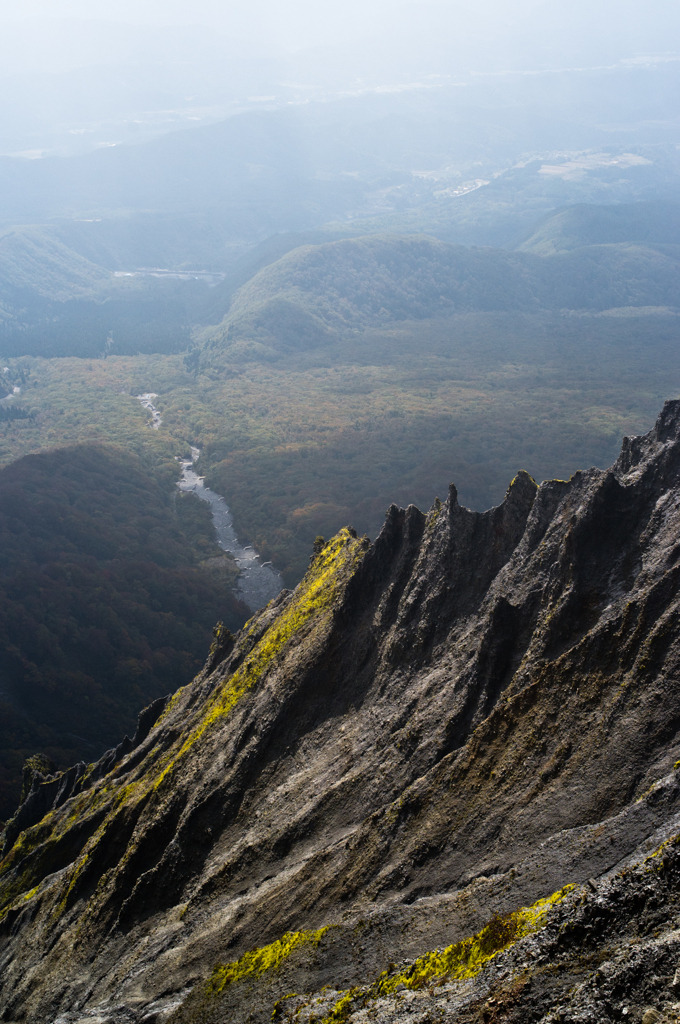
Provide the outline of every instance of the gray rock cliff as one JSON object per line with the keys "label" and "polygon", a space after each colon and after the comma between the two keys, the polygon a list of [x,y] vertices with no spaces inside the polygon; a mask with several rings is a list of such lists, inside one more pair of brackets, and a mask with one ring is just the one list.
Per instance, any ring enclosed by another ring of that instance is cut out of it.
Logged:
{"label": "gray rock cliff", "polygon": [[137,736],[97,765],[80,767],[62,780],[38,776],[7,832],[0,870],[0,1010],[4,1021],[59,1022],[325,1021],[467,1021],[612,1020],[673,1019],[680,1009],[678,906],[680,881],[680,600],[680,402],[668,402],[649,435],[625,440],[616,465],[537,485],[519,472],[501,505],[481,514],[458,506],[455,488],[427,513],[392,506],[374,545],[345,529],[314,556],[304,581],[257,613],[234,639],[214,649],[201,675],[141,720]]}

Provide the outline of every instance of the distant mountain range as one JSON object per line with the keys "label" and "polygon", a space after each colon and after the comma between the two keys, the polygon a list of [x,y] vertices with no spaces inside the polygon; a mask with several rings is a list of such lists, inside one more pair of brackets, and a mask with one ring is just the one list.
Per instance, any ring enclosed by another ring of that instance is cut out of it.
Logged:
{"label": "distant mountain range", "polygon": [[465,312],[564,310],[602,311],[622,307],[680,307],[680,205],[655,203],[610,207],[578,207],[550,217],[515,251],[457,246],[424,236],[368,236],[297,248],[258,272],[234,294],[223,323],[202,333],[205,355],[212,362],[234,359],[273,358],[289,350],[321,347],[349,332],[399,321],[418,321]]}
{"label": "distant mountain range", "polygon": [[189,345],[191,326],[223,321],[198,338],[206,346],[218,349],[219,360],[273,358],[279,350],[319,347],[341,332],[402,320],[431,318],[466,311],[604,310],[615,307],[680,307],[678,276],[680,205],[658,202],[606,206],[579,205],[547,217],[514,251],[456,246],[431,237],[377,235],[343,238],[341,232],[285,233],[233,254],[222,283],[211,289],[202,282],[162,280],[149,276],[116,278],[113,273],[136,255],[161,256],[164,243],[175,253],[182,237],[176,224],[154,240],[152,230],[144,244],[106,225],[49,225],[6,229],[0,236],[0,354],[86,355],[182,350]]}

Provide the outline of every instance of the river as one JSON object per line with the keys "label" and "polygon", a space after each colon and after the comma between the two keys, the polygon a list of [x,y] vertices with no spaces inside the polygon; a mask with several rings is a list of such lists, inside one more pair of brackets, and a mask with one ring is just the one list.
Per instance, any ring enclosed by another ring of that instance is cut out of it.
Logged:
{"label": "river", "polygon": [[[191,446],[191,458],[179,460],[183,471],[177,485],[181,491],[192,491],[201,499],[210,504],[219,546],[233,555],[240,570],[236,594],[253,612],[279,594],[283,586],[281,574],[268,562],[262,563],[252,546],[242,546],[235,532],[231,513],[223,497],[205,486],[204,479],[195,472],[194,465],[200,454],[200,449]],[[159,429],[163,418],[153,404],[153,400],[159,396],[154,393],[144,393],[136,397],[152,415],[149,425],[154,429]]]}

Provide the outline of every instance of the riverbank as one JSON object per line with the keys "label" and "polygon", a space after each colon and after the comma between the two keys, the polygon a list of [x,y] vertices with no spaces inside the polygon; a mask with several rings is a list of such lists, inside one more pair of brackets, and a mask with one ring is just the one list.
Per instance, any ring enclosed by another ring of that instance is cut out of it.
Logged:
{"label": "riverbank", "polygon": [[[269,563],[262,563],[253,547],[241,545],[234,530],[231,512],[223,497],[205,486],[204,479],[195,472],[194,465],[200,454],[200,449],[191,446],[191,458],[179,460],[183,471],[177,485],[180,490],[194,492],[200,499],[209,503],[219,544],[222,549],[232,554],[240,570],[238,584],[234,592],[253,612],[278,595],[283,587],[282,575]],[[141,403],[151,414],[150,427],[157,430],[163,421],[161,415],[152,402],[159,395],[148,392],[136,396]]]}
{"label": "riverbank", "polygon": [[200,454],[199,449],[192,447],[191,451],[192,455],[191,459],[180,460],[182,475],[177,485],[182,491],[192,491],[201,499],[210,504],[219,545],[233,555],[240,570],[240,575],[235,593],[252,611],[256,611],[279,593],[283,587],[282,575],[269,563],[261,563],[254,547],[241,545],[234,530],[231,513],[223,497],[205,486],[204,479],[195,472],[193,466]]}

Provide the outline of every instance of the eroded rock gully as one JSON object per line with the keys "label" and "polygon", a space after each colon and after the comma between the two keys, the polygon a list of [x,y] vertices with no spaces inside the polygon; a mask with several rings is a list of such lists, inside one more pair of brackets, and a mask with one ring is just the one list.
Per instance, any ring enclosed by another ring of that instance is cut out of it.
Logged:
{"label": "eroded rock gully", "polygon": [[428,512],[392,507],[374,545],[345,529],[313,559],[304,581],[257,613],[234,640],[219,633],[205,670],[189,685],[145,715],[136,736],[98,763],[53,779],[38,775],[15,821],[7,826],[0,872],[0,1005],[4,1021],[55,1022],[327,1021],[494,1021],[676,1019],[680,1010],[680,920],[680,780],[675,765],[680,755],[680,402],[668,402],[650,435],[626,440],[616,465],[537,485],[518,473],[501,505],[482,514],[459,507],[454,489]]}

